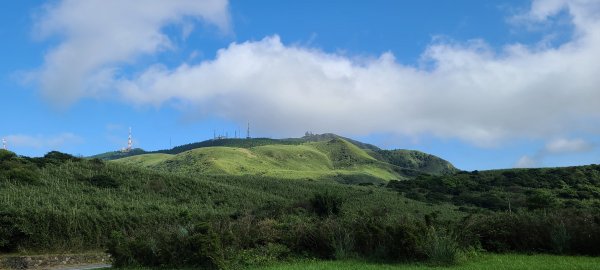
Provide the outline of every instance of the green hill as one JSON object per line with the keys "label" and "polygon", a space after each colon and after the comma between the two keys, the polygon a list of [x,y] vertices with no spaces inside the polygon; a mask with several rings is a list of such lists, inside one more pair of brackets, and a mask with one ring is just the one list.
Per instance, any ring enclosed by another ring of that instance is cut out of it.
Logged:
{"label": "green hill", "polygon": [[459,171],[451,163],[436,156],[418,151],[412,150],[404,150],[401,149],[397,150],[375,150],[368,153],[379,160],[380,160],[402,168],[407,168],[435,175],[442,175],[455,173]]}
{"label": "green hill", "polygon": [[342,139],[334,139],[326,142],[311,142],[294,145],[277,144],[257,146],[248,148],[232,147],[204,147],[191,150],[174,155],[166,154],[146,154],[119,159],[114,161],[123,164],[140,166],[161,171],[182,173],[196,175],[200,174],[211,175],[254,175],[274,177],[286,179],[306,179],[339,178],[347,183],[349,178],[364,179],[359,182],[378,182],[390,180],[402,180],[407,178],[403,175],[394,171],[394,166],[377,160],[358,147]]}
{"label": "green hill", "polygon": [[420,152],[408,150],[382,150],[375,146],[328,133],[326,134],[308,134],[301,138],[279,139],[258,138],[248,139],[226,139],[210,140],[175,147],[169,150],[146,152],[141,149],[127,153],[111,152],[95,156],[94,157],[106,160],[118,160],[117,162],[170,172],[241,175],[263,175],[288,179],[300,179],[335,178],[344,183],[373,183],[391,180],[404,180],[413,178],[423,173],[438,175],[452,173],[457,171],[450,163],[438,157]]}

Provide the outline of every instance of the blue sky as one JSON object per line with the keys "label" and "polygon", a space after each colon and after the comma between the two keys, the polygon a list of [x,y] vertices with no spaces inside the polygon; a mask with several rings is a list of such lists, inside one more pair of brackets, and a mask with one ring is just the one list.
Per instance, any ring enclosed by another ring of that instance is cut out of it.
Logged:
{"label": "blue sky", "polygon": [[119,149],[127,144],[127,127],[133,127],[135,147],[153,150],[212,138],[214,130],[231,134],[252,122],[252,135],[275,138],[303,136],[304,131],[331,132],[374,144],[386,149],[407,148],[435,154],[466,170],[519,167],[558,166],[600,163],[598,143],[600,112],[599,65],[600,48],[600,3],[589,0],[481,1],[477,0],[353,1],[332,0],[326,1],[229,1],[221,0],[137,1],[65,1],[12,1],[3,3],[0,12],[0,82],[2,109],[0,136],[7,139],[9,149],[23,155],[38,156],[53,149],[79,155],[89,155]]}

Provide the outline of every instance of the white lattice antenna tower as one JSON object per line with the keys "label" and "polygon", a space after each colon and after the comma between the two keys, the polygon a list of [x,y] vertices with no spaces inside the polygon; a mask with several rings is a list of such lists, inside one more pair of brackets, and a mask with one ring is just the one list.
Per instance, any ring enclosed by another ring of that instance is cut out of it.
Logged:
{"label": "white lattice antenna tower", "polygon": [[3,149],[6,150],[7,150],[7,142],[5,138],[2,139]]}
{"label": "white lattice antenna tower", "polygon": [[129,129],[128,142],[127,151],[133,150],[132,149],[132,130],[130,126]]}

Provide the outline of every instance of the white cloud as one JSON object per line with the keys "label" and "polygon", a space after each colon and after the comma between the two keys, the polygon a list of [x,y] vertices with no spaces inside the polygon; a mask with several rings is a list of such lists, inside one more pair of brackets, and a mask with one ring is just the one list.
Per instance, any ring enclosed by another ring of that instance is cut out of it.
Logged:
{"label": "white cloud", "polygon": [[538,166],[539,162],[540,161],[535,158],[525,155],[520,158],[515,165],[516,168],[530,168]]}
{"label": "white cloud", "polygon": [[582,139],[566,139],[557,139],[552,141],[547,144],[545,148],[545,152],[553,154],[572,153],[578,153],[585,152],[589,151],[593,149],[594,145]]}
{"label": "white cloud", "polygon": [[180,24],[186,36],[193,30],[188,20],[201,19],[225,30],[229,27],[228,5],[227,0],[171,0],[167,1],[159,0],[63,0],[51,5],[47,5],[37,22],[36,33],[42,38],[57,36],[63,40],[45,55],[45,63],[37,75],[44,95],[56,105],[62,106],[70,104],[81,97],[101,95],[102,91],[111,88],[110,82],[117,72],[120,64],[133,62],[140,55],[153,54],[162,50],[172,49],[173,45],[170,38],[162,31],[165,26],[171,24]]}
{"label": "white cloud", "polygon": [[[503,140],[518,137],[543,138],[561,136],[565,130],[580,131],[589,127],[589,123],[600,119],[600,60],[600,20],[599,15],[600,1],[582,0],[535,0],[529,12],[521,17],[538,22],[549,20],[561,10],[570,14],[576,35],[559,47],[508,44],[499,53],[480,40],[458,43],[437,41],[426,49],[422,56],[425,67],[405,65],[397,61],[391,53],[368,59],[325,52],[305,46],[283,44],[276,35],[257,41],[234,43],[218,52],[215,59],[194,65],[183,64],[173,70],[157,64],[131,77],[115,77],[112,69],[98,69],[110,63],[128,60],[137,53],[155,53],[161,48],[170,47],[169,38],[159,32],[161,25],[182,15],[182,11],[163,12],[162,19],[134,20],[131,29],[145,34],[135,34],[124,50],[102,47],[99,39],[89,39],[100,43],[88,46],[84,53],[94,56],[80,64],[75,56],[63,57],[61,53],[69,54],[79,46],[75,41],[88,41],[73,34],[47,57],[46,75],[60,86],[67,82],[67,97],[75,98],[89,93],[94,87],[87,88],[87,92],[78,92],[82,83],[68,84],[71,78],[85,78],[88,83],[92,81],[108,82],[110,88],[116,88],[125,100],[136,105],[161,105],[174,102],[188,106],[194,112],[210,113],[242,123],[250,120],[255,130],[284,136],[301,134],[306,130],[359,135],[377,132],[415,136],[425,134],[462,139],[478,145],[493,145]],[[101,25],[103,39],[115,42],[128,35],[130,20]],[[59,25],[74,25],[80,21],[67,16]],[[76,69],[74,76],[62,71],[74,69],[72,65],[84,67]],[[135,18],[153,13],[140,12]],[[96,30],[92,26],[75,29]],[[78,74],[78,69],[92,76]],[[58,57],[74,61],[54,60]],[[98,53],[101,60],[95,60]]]}
{"label": "white cloud", "polygon": [[9,149],[14,148],[27,148],[39,150],[43,149],[54,150],[67,145],[75,145],[83,143],[83,139],[75,134],[69,133],[62,133],[57,135],[51,136],[35,135],[37,136],[25,135],[21,134],[9,135],[5,137]]}
{"label": "white cloud", "polygon": [[563,138],[559,138],[547,142],[545,146],[532,156],[525,155],[520,158],[515,165],[515,167],[520,168],[527,168],[539,166],[547,157],[552,156],[583,153],[591,151],[594,149],[595,145],[583,139],[578,138],[574,139]]}

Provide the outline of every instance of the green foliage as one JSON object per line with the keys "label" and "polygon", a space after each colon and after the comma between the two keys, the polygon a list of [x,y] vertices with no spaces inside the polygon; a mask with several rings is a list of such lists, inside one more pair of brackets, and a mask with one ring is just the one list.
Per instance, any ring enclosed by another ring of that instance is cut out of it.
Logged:
{"label": "green foliage", "polygon": [[420,175],[412,181],[392,181],[388,183],[388,187],[402,193],[411,198],[432,203],[446,202],[461,206],[476,207],[496,211],[504,211],[520,209],[553,209],[565,207],[570,208],[598,208],[600,204],[600,165],[590,165],[586,166],[559,168],[525,169],[461,172],[450,175]]}
{"label": "green foliage", "polygon": [[239,147],[203,147],[191,150],[174,155],[168,154],[151,154],[139,155],[116,160],[119,163],[153,169],[158,171],[179,173],[191,175],[203,174],[220,175],[253,175],[292,179],[313,179],[334,178],[343,183],[381,183],[390,179],[400,179],[404,177],[401,171],[394,167],[376,160],[361,149],[341,139],[336,139],[331,141],[289,145],[280,144],[255,146],[247,148]]}
{"label": "green foliage", "polygon": [[101,188],[116,188],[120,185],[118,181],[114,178],[108,175],[95,175],[91,177],[86,180],[92,185]]}
{"label": "green foliage", "polygon": [[[390,208],[389,215],[399,215],[403,213],[428,213],[441,206],[433,206],[407,199],[383,188],[340,185],[331,180],[320,180],[310,181],[289,179],[285,181],[276,178],[248,175],[241,176],[168,173],[134,167],[93,159],[54,159],[50,161],[45,158],[28,159],[9,154],[0,163],[7,170],[0,170],[0,176],[26,165],[26,172],[34,174],[33,183],[15,179],[0,178],[0,211],[14,221],[10,227],[11,231],[24,233],[26,237],[3,236],[5,246],[7,240],[12,250],[38,252],[42,251],[59,252],[94,250],[106,246],[112,231],[122,231],[127,234],[138,229],[150,230],[175,224],[194,224],[205,220],[209,217],[234,217],[249,211],[268,212],[268,217],[275,215],[273,211],[282,213],[286,216],[299,214],[308,215],[310,211],[309,198],[326,190],[332,195],[344,201],[340,206],[340,212],[351,214],[363,209]],[[257,227],[264,228],[260,237],[240,230],[236,237],[241,239],[253,236],[254,240],[244,240],[243,248],[256,248],[272,242],[273,234],[267,230],[269,222],[260,219],[256,221]],[[458,213],[448,205],[440,207],[450,216]]]}
{"label": "green foliage", "polygon": [[17,250],[19,244],[26,240],[28,236],[26,232],[19,226],[17,218],[13,215],[4,212],[0,212],[0,252],[13,252]]}
{"label": "green foliage", "polygon": [[7,150],[1,149],[0,150],[0,161],[10,160],[13,159],[17,157],[15,153]]}
{"label": "green foliage", "polygon": [[225,266],[224,253],[220,238],[212,229],[210,225],[201,223],[194,226],[184,227],[168,227],[159,229],[152,232],[147,232],[143,230],[125,235],[118,232],[114,232],[108,247],[108,251],[113,258],[113,263],[117,266],[128,266],[133,265],[155,267],[174,267],[191,266],[203,269],[223,269]]}
{"label": "green foliage", "polygon": [[[254,175],[266,175],[274,177],[311,179],[339,175],[341,183],[373,183],[373,180],[380,182],[384,180],[413,178],[423,173],[445,174],[457,171],[450,163],[437,157],[416,151],[402,150],[386,151],[372,145],[363,143],[333,134],[308,134],[302,138],[282,139],[254,138],[250,139],[218,139],[178,146],[172,149],[149,152],[137,149],[127,152],[110,152],[92,157],[108,160],[119,159],[122,163],[172,172],[215,174]],[[364,182],[359,178],[365,178]],[[351,176],[348,180],[347,175]]]}
{"label": "green foliage", "polygon": [[14,183],[21,184],[35,184],[39,179],[39,169],[34,163],[27,159],[16,156],[13,152],[8,151],[4,150],[0,150],[0,184],[4,182]]}
{"label": "green foliage", "polygon": [[322,217],[334,215],[338,215],[341,211],[342,199],[336,196],[329,193],[330,192],[326,192],[322,194],[317,194],[312,198],[310,199],[310,203],[313,211],[318,215]]}
{"label": "green foliage", "polygon": [[548,270],[597,269],[600,264],[600,257],[570,256],[562,256],[538,254],[481,254],[475,258],[459,265],[443,267],[433,267],[427,264],[421,263],[387,263],[375,262],[362,259],[340,260],[306,260],[287,262],[282,262],[274,265],[252,268],[254,270],[337,270],[341,269],[348,270],[430,270],[435,269],[458,270],[472,270],[491,269],[514,270]]}
{"label": "green foliage", "polygon": [[457,264],[458,262],[461,251],[456,239],[449,233],[443,230],[437,230],[432,226],[420,247],[427,257],[429,263],[433,265],[448,266]]}
{"label": "green foliage", "polygon": [[482,247],[488,251],[501,252],[546,252],[564,254],[600,255],[600,247],[594,243],[600,243],[600,216],[598,211],[567,211],[563,210],[549,213],[545,211],[513,213],[498,213],[477,217],[466,224],[469,230],[475,235],[479,235]]}
{"label": "green foliage", "polygon": [[548,191],[542,190],[535,190],[527,197],[526,202],[528,209],[544,209],[553,208],[557,207],[559,203],[558,199],[555,195]]}
{"label": "green foliage", "polygon": [[399,167],[402,168],[409,169],[434,175],[443,175],[456,173],[458,171],[451,163],[436,156],[413,150],[375,150],[372,154],[375,158]]}

